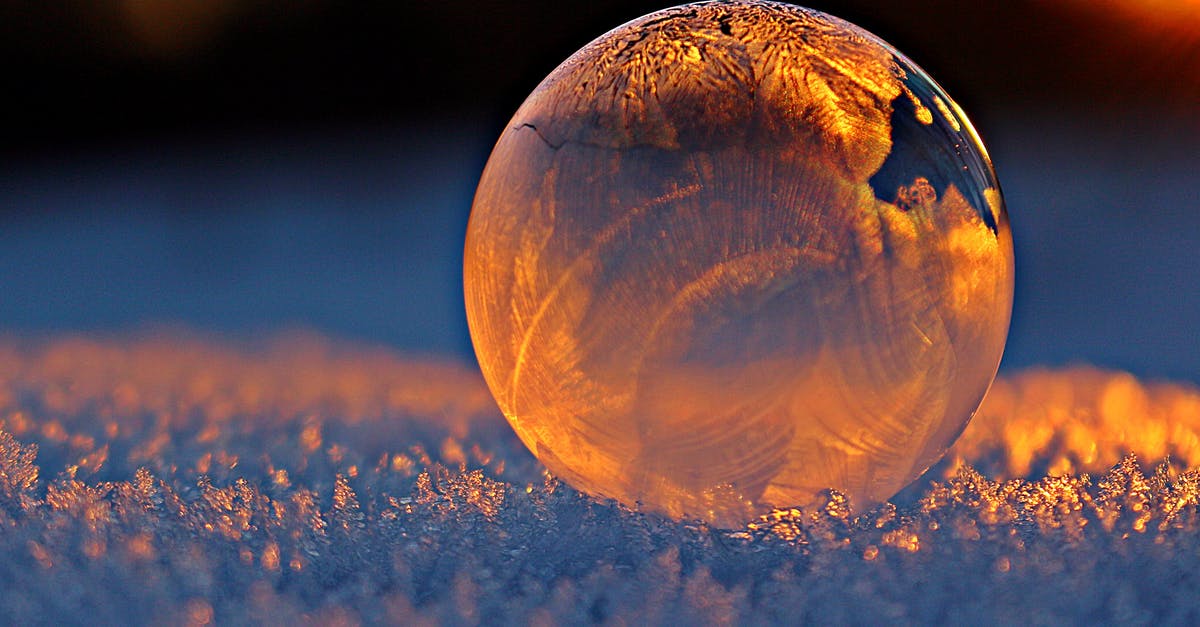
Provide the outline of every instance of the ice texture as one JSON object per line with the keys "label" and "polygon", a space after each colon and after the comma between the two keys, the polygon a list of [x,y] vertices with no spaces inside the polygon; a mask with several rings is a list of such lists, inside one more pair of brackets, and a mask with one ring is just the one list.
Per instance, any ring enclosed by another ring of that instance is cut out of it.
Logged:
{"label": "ice texture", "polygon": [[467,319],[484,377],[519,437],[550,470],[581,490],[677,516],[732,526],[777,507],[812,503],[822,489],[833,485],[865,506],[888,499],[940,458],[966,425],[996,373],[1008,329],[1013,290],[1013,244],[1000,190],[984,146],[955,102],[914,63],[868,32],[825,13],[774,2],[739,0],[682,5],[639,18],[594,40],[561,64],[526,99],[500,137],[479,182],[467,231],[464,272]]}
{"label": "ice texture", "polygon": [[1170,383],[1144,384],[1126,374],[1085,368],[1029,371],[1001,378],[971,426],[945,460],[891,502],[858,515],[842,494],[825,491],[817,508],[778,510],[728,530],[693,520],[676,521],[584,495],[549,475],[512,434],[475,372],[459,365],[299,334],[248,344],[174,333],[134,337],[0,341],[0,619],[12,624],[357,624],[386,622],[463,624],[646,623],[778,624],[783,623],[1193,623],[1200,619],[1200,604],[1189,582],[1200,576],[1200,472],[1200,390]]}

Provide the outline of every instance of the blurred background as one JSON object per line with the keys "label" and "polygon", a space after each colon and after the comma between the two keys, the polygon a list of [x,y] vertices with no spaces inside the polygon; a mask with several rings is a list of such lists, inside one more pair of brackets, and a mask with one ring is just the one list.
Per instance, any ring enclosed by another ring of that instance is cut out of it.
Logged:
{"label": "blurred background", "polygon": [[[65,332],[120,332],[168,324],[241,337],[297,326],[410,352],[473,359],[461,300],[461,250],[473,190],[492,143],[528,92],[567,55],[612,27],[667,5],[629,0],[584,2],[467,0],[367,2],[235,0],[0,0],[0,308],[0,334],[31,336]],[[888,40],[926,69],[968,112],[989,147],[1006,194],[1017,250],[1017,298],[1005,369],[1083,362],[1129,370],[1141,376],[1200,381],[1200,0],[1008,0],[995,2],[814,0],[812,6],[850,20]]]}

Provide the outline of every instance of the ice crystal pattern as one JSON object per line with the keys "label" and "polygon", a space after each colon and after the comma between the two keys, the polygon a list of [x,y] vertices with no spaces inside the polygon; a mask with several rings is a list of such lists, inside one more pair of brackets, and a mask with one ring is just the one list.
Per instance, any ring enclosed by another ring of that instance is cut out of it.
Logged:
{"label": "ice crystal pattern", "polygon": [[976,409],[996,371],[1005,340],[1012,300],[1012,245],[1005,209],[987,153],[961,110],[921,69],[881,40],[845,21],[811,10],[767,1],[695,3],[651,14],[602,35],[555,69],[522,104],[495,146],[475,196],[466,243],[464,288],[472,338],[486,381],[519,437],[548,469],[582,490],[675,516],[737,525],[772,508],[809,504],[825,489],[836,488],[862,509],[889,498],[941,457]]}

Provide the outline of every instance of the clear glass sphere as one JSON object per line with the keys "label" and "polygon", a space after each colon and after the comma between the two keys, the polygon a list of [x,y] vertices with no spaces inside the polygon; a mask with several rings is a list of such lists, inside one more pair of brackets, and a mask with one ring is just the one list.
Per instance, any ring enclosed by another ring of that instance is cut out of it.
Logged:
{"label": "clear glass sphere", "polygon": [[1014,286],[1011,236],[1000,190],[985,149],[960,109],[922,70],[887,44],[852,24],[813,10],[768,1],[691,3],[642,17],[599,37],[556,68],[524,102],[496,144],[476,192],[465,247],[465,295],[471,335],[484,376],[515,432],[548,469],[581,490],[663,513],[732,526],[774,507],[805,506],[827,487],[843,491],[859,509],[887,500],[940,458],[968,422],[995,375],[1006,338]]}

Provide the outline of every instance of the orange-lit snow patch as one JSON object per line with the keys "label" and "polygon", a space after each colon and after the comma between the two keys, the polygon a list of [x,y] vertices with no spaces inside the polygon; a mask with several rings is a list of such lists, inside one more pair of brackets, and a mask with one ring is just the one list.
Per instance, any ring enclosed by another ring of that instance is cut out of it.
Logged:
{"label": "orange-lit snow patch", "polygon": [[1200,465],[1200,390],[1190,386],[1170,383],[1143,383],[1126,373],[1081,367],[1060,370],[1033,370],[997,379],[979,411],[949,455],[982,470],[1005,477],[1027,477],[1041,473],[1056,475],[1104,472],[1131,453],[1152,464],[1168,456],[1175,462],[1191,468]]}
{"label": "orange-lit snow patch", "polygon": [[22,403],[33,402],[50,416],[76,416],[85,412],[98,421],[111,421],[111,431],[128,431],[130,424],[197,425],[197,441],[211,442],[220,426],[232,420],[303,424],[301,445],[316,451],[321,445],[321,421],[325,416],[352,423],[395,417],[416,417],[446,426],[454,433],[464,433],[470,421],[495,418],[494,406],[480,378],[470,370],[445,359],[406,359],[378,348],[334,344],[316,335],[290,334],[248,347],[182,335],[153,335],[120,341],[70,337],[42,343],[0,342],[0,409],[0,426],[17,436],[37,427],[48,441],[66,441],[68,437],[83,437],[67,431],[64,420],[52,419],[35,426],[25,415]]}
{"label": "orange-lit snow patch", "polygon": [[[492,461],[493,453],[463,440],[473,423],[504,424],[477,373],[449,360],[403,357],[382,349],[333,343],[316,335],[284,335],[252,347],[190,336],[155,335],[121,340],[72,337],[38,343],[7,341],[0,344],[0,427],[18,438],[31,438],[69,450],[83,469],[93,471],[108,460],[105,442],[144,433],[128,455],[142,464],[181,444],[170,439],[185,431],[204,450],[195,463],[200,472],[238,465],[238,457],[219,450],[230,424],[262,428],[296,426],[298,447],[306,453],[322,452],[341,462],[344,446],[329,442],[323,433],[326,422],[364,425],[398,419],[434,425],[450,434],[433,448],[442,462],[455,467],[475,458]],[[1126,373],[1083,367],[1058,370],[1037,369],[998,378],[972,422],[947,456],[949,473],[964,463],[1001,478],[1105,472],[1130,452],[1150,465],[1168,456],[1176,465],[1200,467],[1200,388],[1172,383],[1144,383]],[[398,470],[422,464],[403,452],[406,443],[396,441],[394,453],[380,463]],[[287,486],[287,470],[271,468],[274,478]],[[31,406],[41,412],[41,420],[30,419]]]}
{"label": "orange-lit snow patch", "polygon": [[1034,370],[1002,378],[947,460],[892,503],[860,512],[846,496],[830,490],[816,507],[777,509],[733,530],[644,514],[576,492],[549,474],[526,452],[497,411],[477,374],[466,366],[296,336],[249,346],[176,335],[118,339],[0,340],[0,575],[0,613],[16,623],[401,623],[637,623],[874,623],[891,616],[900,622],[1024,623],[1111,614],[1117,622],[1176,622],[1200,609],[1191,588],[1174,584],[1196,578],[1195,561],[1178,558],[1200,552],[1200,471],[1196,448],[1200,391],[1184,385],[1142,383],[1127,374],[1090,369]]}

